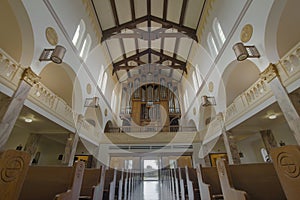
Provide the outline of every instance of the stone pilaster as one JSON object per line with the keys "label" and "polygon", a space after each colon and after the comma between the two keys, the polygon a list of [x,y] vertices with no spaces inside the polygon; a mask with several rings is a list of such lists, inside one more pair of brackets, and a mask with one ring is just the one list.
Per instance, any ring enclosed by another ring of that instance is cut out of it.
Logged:
{"label": "stone pilaster", "polygon": [[265,146],[268,153],[270,153],[270,150],[273,148],[278,147],[277,143],[271,130],[261,130],[260,133]]}
{"label": "stone pilaster", "polygon": [[21,80],[18,87],[12,97],[6,102],[5,106],[3,106],[0,112],[0,150],[3,150],[6,143],[9,137],[17,119],[20,113],[26,99],[32,86],[38,82],[39,78],[30,68],[26,68],[23,73]]}
{"label": "stone pilaster", "polygon": [[236,142],[235,141],[231,133],[224,130],[223,129],[222,136],[223,134],[223,139],[224,143],[228,158],[229,164],[241,164],[239,153]]}
{"label": "stone pilaster", "polygon": [[63,164],[67,164],[68,166],[72,166],[74,161],[74,157],[76,153],[77,146],[79,138],[78,134],[70,133],[67,140],[65,148],[64,157],[62,161]]}
{"label": "stone pilaster", "polygon": [[24,151],[29,153],[31,156],[31,160],[33,159],[37,150],[39,142],[41,135],[39,134],[30,134],[29,138],[28,138],[25,146]]}
{"label": "stone pilaster", "polygon": [[261,77],[266,80],[269,84],[272,91],[278,103],[289,126],[293,133],[298,145],[300,145],[300,118],[296,110],[291,101],[285,88],[282,84],[280,80],[276,66],[274,64],[270,64],[268,68],[264,71],[261,73]]}

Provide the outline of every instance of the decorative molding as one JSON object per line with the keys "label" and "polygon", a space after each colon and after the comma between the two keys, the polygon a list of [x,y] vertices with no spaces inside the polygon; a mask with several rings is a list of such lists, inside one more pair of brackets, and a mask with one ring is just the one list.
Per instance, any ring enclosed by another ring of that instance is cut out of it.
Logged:
{"label": "decorative molding", "polygon": [[261,79],[262,79],[268,83],[272,81],[275,77],[279,77],[279,74],[277,68],[275,64],[270,63],[268,67],[262,72],[260,74]]}
{"label": "decorative molding", "polygon": [[29,84],[31,86],[32,86],[38,83],[40,79],[40,77],[33,72],[30,67],[29,67],[25,69],[22,75],[21,81],[22,80],[23,80]]}
{"label": "decorative molding", "polygon": [[45,33],[47,40],[50,45],[56,46],[58,43],[58,37],[57,33],[54,28],[50,27],[47,27]]}
{"label": "decorative molding", "polygon": [[245,43],[249,41],[251,39],[253,32],[253,26],[250,24],[246,24],[242,29],[240,36],[241,41]]}

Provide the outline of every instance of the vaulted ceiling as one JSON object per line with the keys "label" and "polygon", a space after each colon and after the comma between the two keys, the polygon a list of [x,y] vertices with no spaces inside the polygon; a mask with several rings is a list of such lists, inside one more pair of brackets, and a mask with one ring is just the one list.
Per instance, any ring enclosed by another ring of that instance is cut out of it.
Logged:
{"label": "vaulted ceiling", "polygon": [[103,35],[102,40],[107,47],[113,64],[113,73],[116,73],[119,79],[126,79],[138,74],[148,73],[151,74],[163,74],[166,76],[172,77],[176,80],[180,79],[183,73],[187,73],[186,65],[193,42],[197,40],[196,32],[204,4],[206,0],[100,0],[91,0]]}

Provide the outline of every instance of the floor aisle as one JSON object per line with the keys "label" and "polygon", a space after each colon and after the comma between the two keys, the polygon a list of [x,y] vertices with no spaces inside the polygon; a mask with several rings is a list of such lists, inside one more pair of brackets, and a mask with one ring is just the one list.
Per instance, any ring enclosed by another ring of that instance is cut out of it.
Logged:
{"label": "floor aisle", "polygon": [[160,200],[160,188],[159,181],[144,181],[143,184],[144,184],[143,193],[143,199],[146,200]]}

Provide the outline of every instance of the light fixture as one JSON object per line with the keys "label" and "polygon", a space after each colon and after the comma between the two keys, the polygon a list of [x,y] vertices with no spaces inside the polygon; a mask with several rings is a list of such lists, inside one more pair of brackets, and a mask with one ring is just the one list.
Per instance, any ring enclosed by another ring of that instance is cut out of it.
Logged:
{"label": "light fixture", "polygon": [[27,123],[31,123],[33,120],[29,118],[26,118],[23,120]]}
{"label": "light fixture", "polygon": [[213,97],[207,96],[205,95],[201,97],[202,103],[201,105],[205,107],[208,106],[212,106],[216,105],[215,98]]}
{"label": "light fixture", "polygon": [[254,45],[250,46],[245,46],[243,43],[239,42],[234,45],[233,48],[234,51],[238,61],[242,61],[248,58],[259,58],[260,56],[259,52],[258,51]]}
{"label": "light fixture", "polygon": [[44,49],[39,59],[39,61],[52,61],[57,64],[63,63],[62,62],[62,60],[65,54],[66,50],[66,48],[60,45],[58,45],[53,49]]}
{"label": "light fixture", "polygon": [[267,117],[270,119],[276,119],[277,117],[277,115],[275,114],[271,114]]}
{"label": "light fixture", "polygon": [[94,97],[90,98],[86,98],[84,105],[84,107],[89,107],[98,108],[99,106],[99,97]]}

